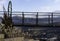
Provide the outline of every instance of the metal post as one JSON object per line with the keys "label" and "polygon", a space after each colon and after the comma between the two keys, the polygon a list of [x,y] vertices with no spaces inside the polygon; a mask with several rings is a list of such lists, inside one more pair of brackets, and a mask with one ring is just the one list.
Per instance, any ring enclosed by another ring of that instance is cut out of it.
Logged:
{"label": "metal post", "polygon": [[24,12],[22,12],[22,25],[24,25]]}
{"label": "metal post", "polygon": [[37,11],[36,20],[36,25],[38,25],[38,13]]}
{"label": "metal post", "polygon": [[50,15],[48,15],[48,23],[50,27]]}
{"label": "metal post", "polygon": [[51,15],[51,24],[53,27],[53,12]]}

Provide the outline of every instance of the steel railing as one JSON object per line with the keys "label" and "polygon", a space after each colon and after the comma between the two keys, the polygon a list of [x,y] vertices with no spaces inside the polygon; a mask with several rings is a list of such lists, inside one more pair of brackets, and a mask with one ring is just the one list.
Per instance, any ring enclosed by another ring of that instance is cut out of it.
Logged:
{"label": "steel railing", "polygon": [[[59,13],[53,13],[53,12],[12,12],[12,18],[13,18],[14,16],[17,16],[18,17],[19,16],[21,21],[22,20],[21,23],[22,25],[27,24],[25,21],[26,21],[26,19],[28,19],[27,21],[29,21],[29,19],[31,19],[31,22],[34,21],[32,19],[34,19],[35,22],[34,22],[36,25],[39,25],[40,24],[40,19],[43,19],[42,21],[44,20],[44,17],[45,18],[48,25],[52,25],[53,26],[54,25],[54,21],[55,21],[54,18],[56,18],[59,17],[60,15]],[[1,14],[0,14],[0,16],[3,16],[4,15],[4,12],[0,11]],[[33,24],[33,23],[28,22],[28,24]],[[18,19],[15,19],[18,20]],[[13,20],[13,19],[12,19]]]}

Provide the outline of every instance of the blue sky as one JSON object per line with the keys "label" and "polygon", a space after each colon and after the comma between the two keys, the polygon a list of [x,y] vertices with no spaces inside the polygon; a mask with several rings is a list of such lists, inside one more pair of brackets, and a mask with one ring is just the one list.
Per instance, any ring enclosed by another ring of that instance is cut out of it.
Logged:
{"label": "blue sky", "polygon": [[[13,10],[13,11],[17,11],[30,12],[47,12],[60,11],[60,0],[11,0],[12,2],[13,8],[12,6]],[[0,0],[0,11],[3,10],[2,6],[4,5],[7,11],[7,8],[9,0]]]}

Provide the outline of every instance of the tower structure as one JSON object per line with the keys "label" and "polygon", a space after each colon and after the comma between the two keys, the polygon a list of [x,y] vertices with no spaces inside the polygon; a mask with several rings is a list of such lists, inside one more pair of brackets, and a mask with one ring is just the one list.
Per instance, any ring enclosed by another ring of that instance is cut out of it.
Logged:
{"label": "tower structure", "polygon": [[12,25],[12,4],[11,0],[10,0],[8,4],[8,13],[9,21]]}
{"label": "tower structure", "polygon": [[8,6],[8,16],[11,17],[12,17],[12,3],[13,2],[9,1]]}

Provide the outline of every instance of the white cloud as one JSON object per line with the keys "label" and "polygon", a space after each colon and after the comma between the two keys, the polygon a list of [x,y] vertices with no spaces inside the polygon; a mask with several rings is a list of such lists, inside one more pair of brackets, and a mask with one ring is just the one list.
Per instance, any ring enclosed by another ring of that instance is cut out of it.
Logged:
{"label": "white cloud", "polygon": [[24,1],[30,2],[32,0],[26,0]]}
{"label": "white cloud", "polygon": [[60,1],[60,0],[54,0],[55,3],[59,3]]}
{"label": "white cloud", "polygon": [[0,5],[0,12],[2,9],[2,5]]}
{"label": "white cloud", "polygon": [[7,0],[0,0],[0,11],[2,11],[3,7],[3,3],[4,5]]}
{"label": "white cloud", "polygon": [[39,10],[41,12],[53,12],[57,10],[60,10],[60,5],[59,7],[57,6],[42,6],[44,7],[40,7]]}
{"label": "white cloud", "polygon": [[2,5],[5,1],[6,0],[0,0],[0,2]]}

